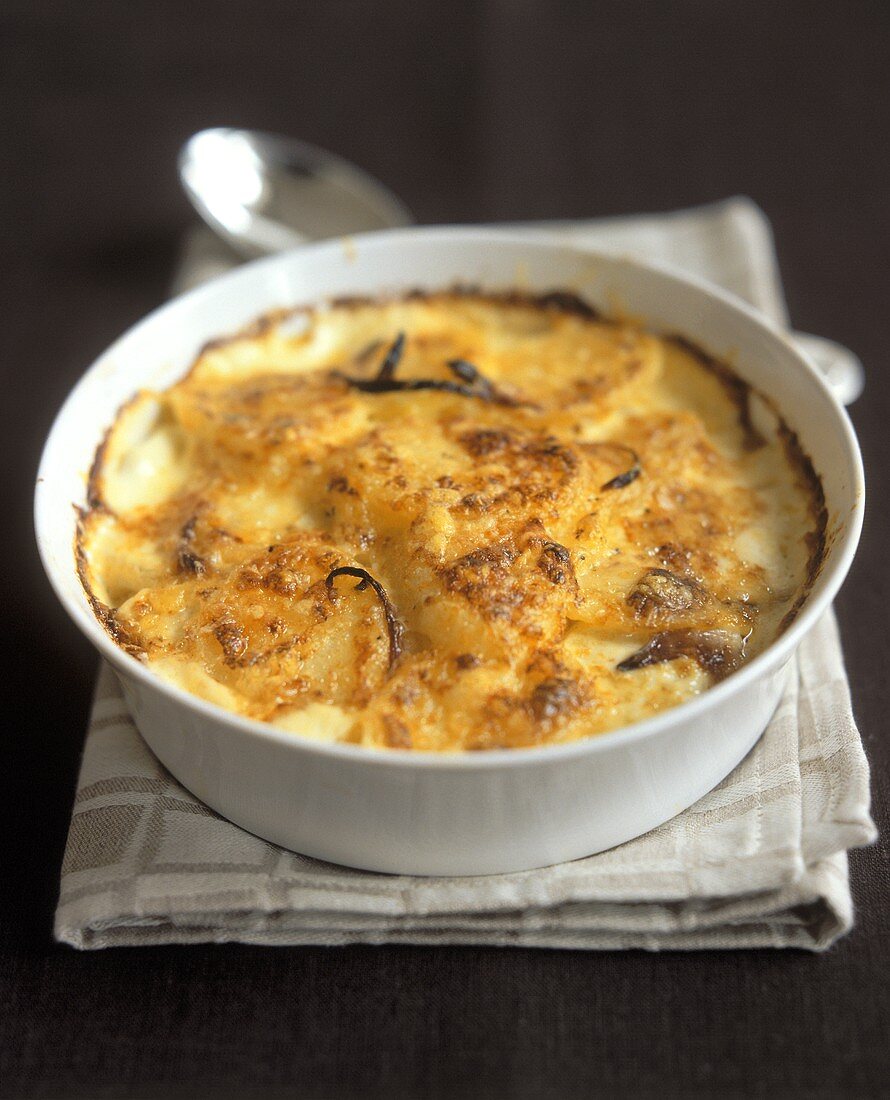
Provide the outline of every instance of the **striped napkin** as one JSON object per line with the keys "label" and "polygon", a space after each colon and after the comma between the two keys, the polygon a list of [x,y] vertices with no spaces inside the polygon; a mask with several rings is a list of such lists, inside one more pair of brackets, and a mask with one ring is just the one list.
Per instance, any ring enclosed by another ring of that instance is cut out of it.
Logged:
{"label": "striped napkin", "polygon": [[[168,774],[139,737],[110,668],[101,669],[88,731],[62,871],[54,934],[75,947],[233,941],[266,944],[488,944],[586,949],[792,947],[823,950],[851,928],[853,919],[846,855],[849,848],[870,843],[876,834],[869,812],[868,768],[853,716],[834,613],[829,612],[801,645],[785,696],[762,739],[725,781],[693,806],[652,832],[606,853],[543,869],[491,877],[431,878],[387,875],[344,868],[283,850],[239,829],[199,802]],[[547,226],[572,241],[671,262],[729,288],[781,323],[787,320],[768,221],[751,201],[738,199],[673,214]],[[188,238],[174,289],[183,290],[231,267],[234,257],[202,230]]]}

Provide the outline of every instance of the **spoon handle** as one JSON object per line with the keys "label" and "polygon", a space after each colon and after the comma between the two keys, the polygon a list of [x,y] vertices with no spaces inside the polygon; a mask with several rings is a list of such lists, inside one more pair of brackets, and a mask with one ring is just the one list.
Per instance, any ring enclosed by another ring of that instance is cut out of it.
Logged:
{"label": "spoon handle", "polygon": [[822,374],[837,398],[844,405],[851,405],[862,394],[865,384],[865,374],[863,364],[857,355],[842,345],[824,337],[806,333],[792,332],[791,338],[798,348],[808,355]]}

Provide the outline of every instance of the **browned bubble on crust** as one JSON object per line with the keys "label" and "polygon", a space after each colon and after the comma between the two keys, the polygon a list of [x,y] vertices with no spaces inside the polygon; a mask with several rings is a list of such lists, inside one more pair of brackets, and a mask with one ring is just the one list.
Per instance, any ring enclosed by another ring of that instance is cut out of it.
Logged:
{"label": "browned bubble on crust", "polygon": [[382,717],[382,722],[384,729],[384,741],[388,747],[399,749],[412,749],[412,739],[410,731],[406,724],[394,715],[386,712]]}
{"label": "browned bubble on crust", "polygon": [[[545,604],[554,589],[562,589],[564,596],[570,600],[578,596],[578,586],[571,555],[567,548],[547,537],[540,521],[532,521],[526,529],[497,541],[480,546],[440,570],[440,576],[446,591],[464,599],[486,620],[511,625],[519,631],[533,632],[535,625],[527,620],[536,603]],[[524,562],[533,567],[531,571],[521,568]]]}
{"label": "browned bubble on crust", "polygon": [[552,734],[569,722],[596,705],[596,698],[591,685],[572,676],[556,661],[543,654],[537,663],[548,673],[544,679],[539,679],[532,689],[522,694],[498,692],[487,699],[488,721],[471,735],[465,746],[468,751],[481,751],[501,748],[538,745],[547,742]]}
{"label": "browned bubble on crust", "polygon": [[177,550],[177,560],[180,571],[197,575],[203,575],[207,570],[206,562],[194,552],[193,546],[195,534],[195,527],[198,519],[197,514],[193,514],[182,527]]}
{"label": "browned bubble on crust", "polygon": [[549,540],[543,540],[541,547],[541,551],[538,561],[538,566],[551,583],[559,585],[565,584],[570,578],[574,579],[570,552],[562,545]]}
{"label": "browned bubble on crust", "polygon": [[213,632],[223,651],[225,663],[231,666],[237,666],[246,655],[248,644],[243,628],[230,616],[224,616],[214,625]]}
{"label": "browned bubble on crust", "polygon": [[585,693],[575,679],[563,676],[556,676],[541,682],[533,689],[529,703],[529,708],[534,719],[538,722],[552,721],[570,714],[581,706],[585,700]]}

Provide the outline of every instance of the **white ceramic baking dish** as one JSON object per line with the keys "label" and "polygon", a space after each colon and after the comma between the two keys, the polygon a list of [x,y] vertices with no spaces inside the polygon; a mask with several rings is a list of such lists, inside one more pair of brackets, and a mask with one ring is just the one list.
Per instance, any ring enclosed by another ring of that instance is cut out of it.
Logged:
{"label": "white ceramic baking dish", "polygon": [[[672,271],[535,237],[482,230],[447,228],[393,231],[311,246],[245,266],[160,308],[115,343],[80,380],[57,417],[43,453],[35,498],[38,545],[50,580],[68,613],[119,676],[128,705],[145,740],[174,776],[219,813],[260,836],[300,852],[342,864],[388,872],[447,875],[508,872],[586,856],[633,838],[678,813],[716,785],[745,755],[761,735],[782,693],[790,657],[837,592],[854,555],[863,516],[863,473],[857,443],[847,416],[814,366],[784,335],[738,299]],[[562,746],[440,756],[317,743],[231,714],[163,682],[112,642],[93,615],[77,577],[74,560],[75,508],[84,501],[86,476],[97,444],[122,402],[141,386],[164,387],[179,378],[205,340],[237,329],[270,308],[320,301],[333,296],[441,288],[456,282],[499,288],[519,285],[536,290],[571,288],[608,312],[616,305],[658,329],[684,334],[710,351],[730,359],[740,375],[773,399],[799,437],[823,481],[831,531],[829,555],[804,607],[789,629],[763,653],[702,696],[653,718],[611,733]]]}

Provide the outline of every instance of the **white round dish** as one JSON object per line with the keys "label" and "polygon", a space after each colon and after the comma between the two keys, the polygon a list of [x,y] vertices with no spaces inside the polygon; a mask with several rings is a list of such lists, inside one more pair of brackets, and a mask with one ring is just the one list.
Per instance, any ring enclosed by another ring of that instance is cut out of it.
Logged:
{"label": "white round dish", "polygon": [[[83,376],[58,415],[45,447],[38,476],[35,507],[38,546],[51,583],[68,613],[117,673],[138,729],[170,772],[208,805],[253,833],[300,852],[341,864],[387,872],[440,875],[488,874],[531,868],[592,854],[640,835],[684,809],[716,785],[747,753],[762,733],[782,693],[790,657],[839,589],[856,550],[865,498],[861,458],[849,419],[814,366],[782,333],[733,296],[666,268],[595,253],[560,242],[489,230],[445,228],[391,231],[311,246],[250,264],[163,306],[123,336]],[[829,549],[822,569],[797,619],[771,646],[721,683],[691,701],[633,726],[562,746],[442,755],[318,743],[237,716],[167,684],[113,643],[95,618],[77,577],[73,549],[77,506],[84,503],[86,478],[97,445],[120,405],[142,386],[165,387],[180,377],[206,340],[237,329],[267,310],[341,296],[444,287],[459,281],[486,288],[572,289],[608,313],[617,306],[660,330],[681,333],[732,364],[741,376],[776,402],[822,478],[829,517]]]}

